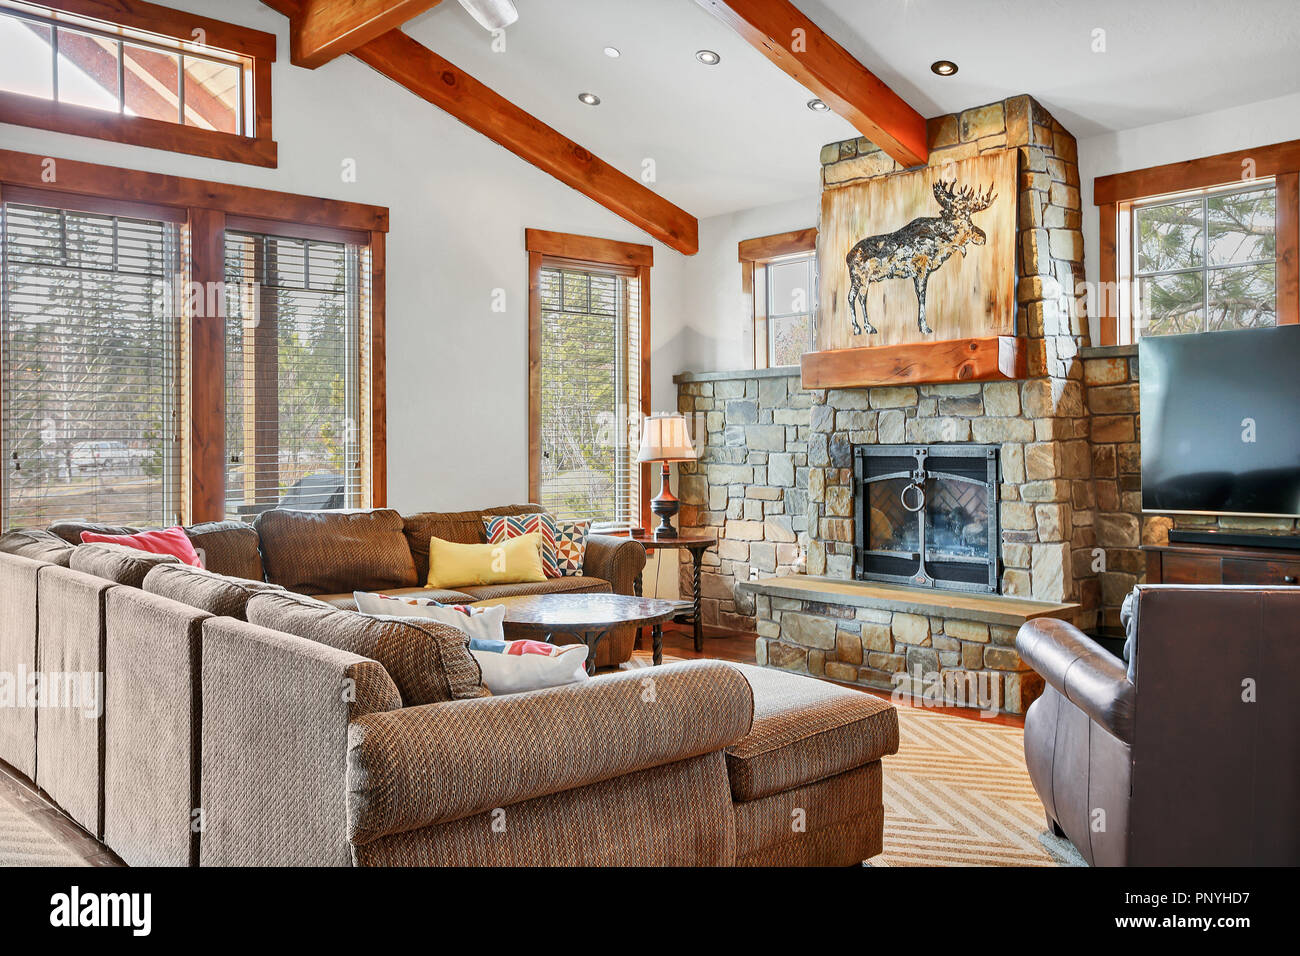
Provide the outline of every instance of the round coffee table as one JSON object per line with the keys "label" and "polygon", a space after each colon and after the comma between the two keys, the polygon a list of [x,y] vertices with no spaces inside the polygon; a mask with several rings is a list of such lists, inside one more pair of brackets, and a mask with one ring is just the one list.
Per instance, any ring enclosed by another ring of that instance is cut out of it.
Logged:
{"label": "round coffee table", "polygon": [[550,643],[554,634],[567,634],[576,637],[590,649],[586,665],[588,674],[594,673],[596,650],[600,642],[617,626],[652,627],[654,665],[662,663],[662,625],[677,613],[676,604],[667,601],[617,594],[597,593],[593,594],[546,594],[518,596],[479,602],[484,605],[503,605],[506,609],[505,623],[513,629],[537,633]]}

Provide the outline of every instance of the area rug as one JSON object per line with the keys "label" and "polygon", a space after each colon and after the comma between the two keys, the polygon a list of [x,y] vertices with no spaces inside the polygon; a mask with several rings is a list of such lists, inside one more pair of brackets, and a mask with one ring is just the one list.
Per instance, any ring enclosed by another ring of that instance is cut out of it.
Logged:
{"label": "area rug", "polygon": [[38,824],[0,792],[0,867],[23,867],[42,866],[47,867],[84,866],[88,864],[59,843],[57,839]]}
{"label": "area rug", "polygon": [[884,852],[870,861],[870,866],[1086,866],[1071,843],[1048,833],[1043,808],[1031,784],[1023,758],[1023,729],[911,706],[899,706],[898,712],[900,731],[899,753],[884,759],[884,794],[885,816]]}

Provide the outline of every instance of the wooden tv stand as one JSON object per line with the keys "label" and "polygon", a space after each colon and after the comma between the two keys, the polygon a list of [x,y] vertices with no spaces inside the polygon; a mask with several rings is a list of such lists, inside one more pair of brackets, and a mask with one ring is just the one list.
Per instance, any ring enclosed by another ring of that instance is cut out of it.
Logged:
{"label": "wooden tv stand", "polygon": [[1159,546],[1143,546],[1146,558],[1146,584],[1264,585],[1289,586],[1300,584],[1300,548],[1293,550],[1180,542]]}

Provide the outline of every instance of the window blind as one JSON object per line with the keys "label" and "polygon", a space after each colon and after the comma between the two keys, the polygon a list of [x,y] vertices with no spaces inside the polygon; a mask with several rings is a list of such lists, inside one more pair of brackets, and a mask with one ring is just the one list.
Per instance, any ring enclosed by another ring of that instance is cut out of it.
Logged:
{"label": "window blind", "polygon": [[368,499],[368,484],[361,396],[367,380],[367,325],[362,314],[368,295],[363,245],[227,230],[225,244],[226,311],[226,481],[228,514],[244,518],[278,507],[311,510],[362,507]]}
{"label": "window blind", "polygon": [[182,510],[182,474],[179,276],[183,276],[180,228],[176,222],[128,214],[128,204],[114,204],[114,212],[92,212],[35,202],[6,201],[3,205],[0,329],[0,441],[3,447],[3,522],[5,527],[42,527],[57,520],[90,518],[112,524],[167,525],[178,523]]}
{"label": "window blind", "polygon": [[617,270],[546,261],[540,272],[541,331],[540,416],[540,504],[561,518],[591,519],[599,525],[636,525],[640,514],[640,466],[636,463],[641,415],[641,354],[640,279]]}

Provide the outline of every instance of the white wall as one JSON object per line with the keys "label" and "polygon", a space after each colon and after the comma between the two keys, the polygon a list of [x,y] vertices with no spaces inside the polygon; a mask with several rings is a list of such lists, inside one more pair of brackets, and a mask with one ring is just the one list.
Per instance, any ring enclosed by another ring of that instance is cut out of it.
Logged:
{"label": "white wall", "polygon": [[[1093,201],[1093,181],[1095,177],[1260,146],[1300,138],[1300,92],[1247,105],[1186,118],[1082,139],[1078,145],[1087,280],[1098,283],[1099,248],[1099,216]],[[1093,343],[1099,342],[1099,328],[1094,315],[1091,328]]]}
{"label": "white wall", "polygon": [[[753,368],[752,306],[743,293],[737,245],[742,240],[817,226],[821,203],[818,195],[811,195],[807,199],[767,206],[700,220],[700,253],[685,260],[682,286],[684,311],[675,341],[669,343],[673,363],[686,372]],[[808,160],[816,164],[818,157],[814,153]]]}
{"label": "white wall", "polygon": [[[168,0],[170,5],[279,35],[273,79],[274,135],[279,147],[279,167],[266,169],[0,124],[0,147],[155,172],[388,206],[392,214],[387,246],[387,311],[389,503],[400,510],[471,508],[527,499],[527,265],[523,244],[525,228],[534,227],[650,244],[646,234],[348,56],[311,72],[289,64],[286,19],[255,0]],[[655,242],[655,265],[652,272],[652,398],[655,409],[677,408],[671,376],[682,369],[682,286],[686,257]],[[507,313],[490,311],[492,290],[507,290]],[[357,183],[341,182],[343,160],[356,160]]]}

